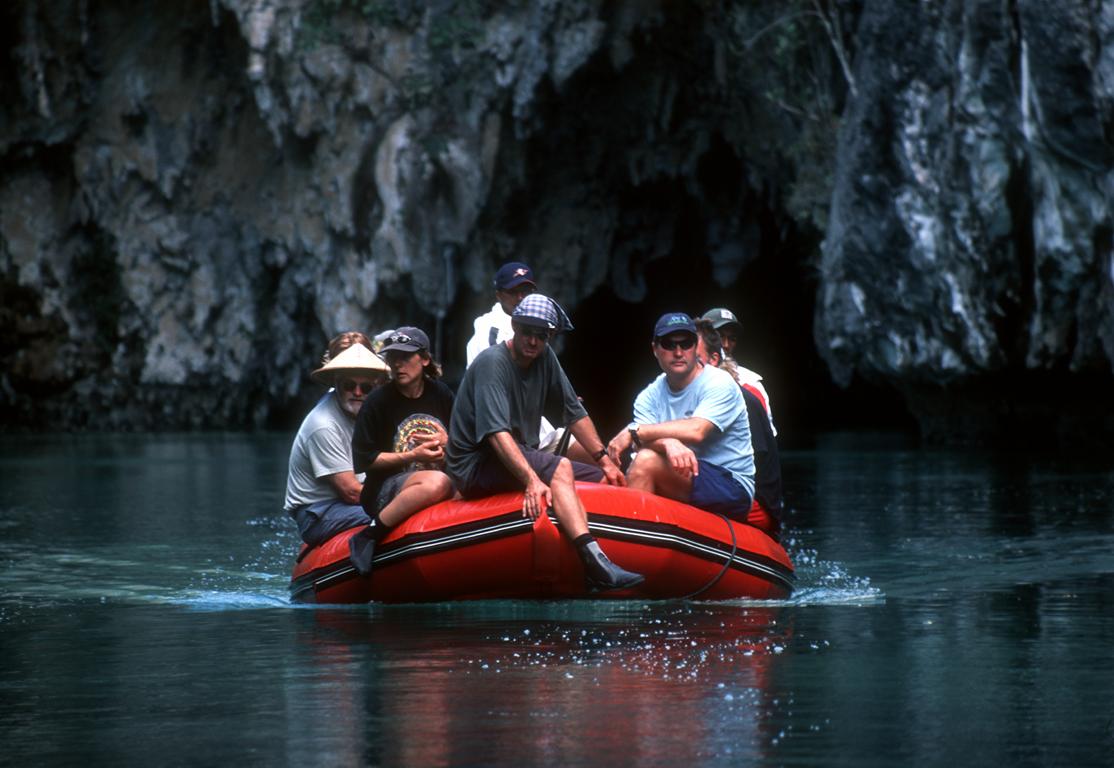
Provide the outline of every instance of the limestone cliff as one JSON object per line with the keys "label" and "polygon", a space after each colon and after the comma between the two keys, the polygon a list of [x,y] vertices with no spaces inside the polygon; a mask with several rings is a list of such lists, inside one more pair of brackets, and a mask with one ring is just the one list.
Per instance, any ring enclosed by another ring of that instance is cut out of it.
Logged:
{"label": "limestone cliff", "polygon": [[[333,332],[416,322],[431,328],[452,367],[471,315],[490,302],[489,276],[503,260],[526,257],[545,278],[547,291],[571,307],[595,297],[635,315],[659,306],[660,267],[698,275],[674,286],[690,304],[713,292],[744,301],[758,260],[785,262],[795,286],[769,284],[764,292],[807,290],[814,332],[777,341],[825,361],[835,382],[871,381],[902,392],[927,433],[941,434],[959,399],[986,413],[994,381],[1052,372],[1109,383],[1114,359],[1114,255],[1112,249],[1114,62],[1114,2],[914,2],[668,3],[540,0],[505,3],[390,0],[180,0],[140,5],[109,0],[13,2],[0,12],[5,36],[0,137],[0,411],[9,425],[129,428],[268,425],[313,394],[304,375]],[[984,421],[988,431],[1018,415],[999,409]]]}
{"label": "limestone cliff", "polygon": [[[857,27],[855,73],[858,95],[850,100],[841,127],[830,222],[823,253],[815,329],[818,347],[838,381],[848,381],[854,372],[882,378],[902,389],[927,430],[998,428],[1010,421],[1042,416],[1026,406],[1042,401],[1063,415],[1079,407],[1090,419],[1085,429],[1111,429],[1112,401],[1109,375],[1114,357],[1114,208],[1114,3],[1047,3],[1022,0],[1015,3],[944,3],[866,4]],[[1065,370],[1099,381],[1093,399],[1071,403],[1073,388],[1060,379],[1052,389],[1027,373]],[[1018,393],[1028,383],[1037,392]]]}

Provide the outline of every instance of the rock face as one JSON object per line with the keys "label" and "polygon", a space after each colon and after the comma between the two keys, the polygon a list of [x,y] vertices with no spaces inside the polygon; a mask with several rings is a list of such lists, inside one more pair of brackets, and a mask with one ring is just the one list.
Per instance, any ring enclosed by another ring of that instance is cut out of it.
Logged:
{"label": "rock face", "polygon": [[[1003,392],[1014,393],[1028,372],[1072,371],[1085,379],[1108,379],[1114,357],[1114,251],[1112,247],[1114,180],[1114,4],[1067,3],[1049,4],[1024,0],[1013,4],[969,2],[904,4],[899,14],[887,3],[867,3],[858,24],[854,73],[858,94],[849,101],[841,128],[829,229],[824,243],[815,331],[818,347],[837,381],[848,382],[855,374],[886,380],[903,390],[926,431],[940,437],[964,428],[996,432],[1014,422],[1040,416],[1027,405],[1056,400],[1062,413],[1072,388],[1031,388],[1032,397],[1008,398],[1015,407],[1003,406]],[[1096,401],[1082,404],[1110,428],[1111,391],[1099,385]]]}
{"label": "rock face", "polygon": [[[1046,373],[1110,383],[1114,350],[1114,255],[1112,249],[1114,94],[1114,2],[832,2],[680,4],[587,0],[502,3],[387,0],[172,0],[142,8],[112,0],[10,3],[0,14],[8,53],[0,80],[0,410],[5,425],[107,428],[232,427],[275,424],[314,395],[305,374],[335,332],[417,322],[435,331],[445,350],[462,349],[468,319],[490,303],[489,278],[499,262],[524,256],[546,280],[546,290],[570,307],[597,295],[626,308],[653,305],[651,273],[700,262],[686,296],[742,285],[757,259],[790,261],[816,281],[813,337],[788,342],[825,361],[835,382],[871,381],[902,391],[928,435],[948,436],[957,397],[984,414],[992,381]],[[1007,409],[982,420],[988,432],[1019,416]]]}

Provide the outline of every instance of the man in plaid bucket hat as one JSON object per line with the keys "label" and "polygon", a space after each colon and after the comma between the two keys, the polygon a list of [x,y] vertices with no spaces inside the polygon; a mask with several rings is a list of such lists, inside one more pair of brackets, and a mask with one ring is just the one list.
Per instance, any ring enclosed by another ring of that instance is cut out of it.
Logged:
{"label": "man in plaid bucket hat", "polygon": [[[503,264],[496,272],[493,281],[496,301],[492,308],[474,321],[474,332],[466,345],[466,366],[470,366],[479,354],[490,347],[508,341],[513,335],[512,314],[520,302],[537,290],[536,278],[531,267],[523,262],[514,261]],[[539,428],[539,446],[542,450],[553,451],[557,450],[565,430],[556,428],[543,416]],[[579,454],[574,442],[570,447],[570,455]]]}
{"label": "man in plaid bucket hat", "polygon": [[[512,313],[513,337],[480,353],[466,371],[457,393],[450,425],[446,469],[464,498],[477,498],[510,491],[523,491],[523,516],[535,519],[551,504],[563,534],[573,542],[585,569],[586,586],[593,592],[631,588],[644,581],[643,575],[622,569],[607,557],[589,531],[585,509],[576,492],[576,480],[625,485],[623,474],[607,453],[593,423],[568,380],[549,343],[556,334],[573,329],[565,311],[553,299],[536,293],[524,297]],[[562,419],[596,464],[585,464],[539,450],[539,423],[546,403],[560,403]]]}

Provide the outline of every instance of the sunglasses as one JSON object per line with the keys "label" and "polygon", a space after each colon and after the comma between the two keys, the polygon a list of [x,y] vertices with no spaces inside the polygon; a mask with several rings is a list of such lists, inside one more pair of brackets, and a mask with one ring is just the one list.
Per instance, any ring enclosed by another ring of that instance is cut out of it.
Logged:
{"label": "sunglasses", "polygon": [[360,382],[352,380],[343,380],[340,385],[341,389],[346,392],[356,392],[358,395],[370,393],[374,389],[375,384],[371,382]]}
{"label": "sunglasses", "polygon": [[526,337],[545,341],[549,340],[552,334],[551,330],[516,324],[514,327],[516,333]]}
{"label": "sunglasses", "polygon": [[425,345],[421,342],[404,333],[393,333],[388,338],[388,344],[392,345],[397,344],[414,344],[424,349]]}
{"label": "sunglasses", "polygon": [[679,348],[683,350],[688,350],[693,348],[696,343],[696,339],[690,336],[679,339],[659,339],[657,343],[659,347],[667,351],[674,351]]}

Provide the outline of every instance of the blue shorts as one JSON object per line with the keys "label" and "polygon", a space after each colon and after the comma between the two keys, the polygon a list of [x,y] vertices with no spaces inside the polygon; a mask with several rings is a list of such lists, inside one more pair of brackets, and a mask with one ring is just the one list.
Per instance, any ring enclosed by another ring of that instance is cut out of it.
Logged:
{"label": "blue shorts", "polygon": [[303,541],[311,547],[320,545],[341,531],[368,524],[372,521],[362,506],[345,504],[337,499],[333,499],[304,506],[288,512],[296,522]]}
{"label": "blue shorts", "polygon": [[689,504],[706,511],[722,514],[729,518],[743,523],[747,522],[752,500],[751,495],[746,489],[729,471],[718,465],[698,460],[699,474],[694,476]]}
{"label": "blue shorts", "polygon": [[[499,493],[524,490],[522,482],[511,473],[493,451],[484,450],[485,457],[469,483],[460,489],[463,497],[470,499],[493,495]],[[528,464],[545,484],[549,485],[562,457],[549,452],[528,448],[519,444],[520,449]],[[570,460],[575,480],[585,482],[599,482],[605,476],[599,467]]]}

